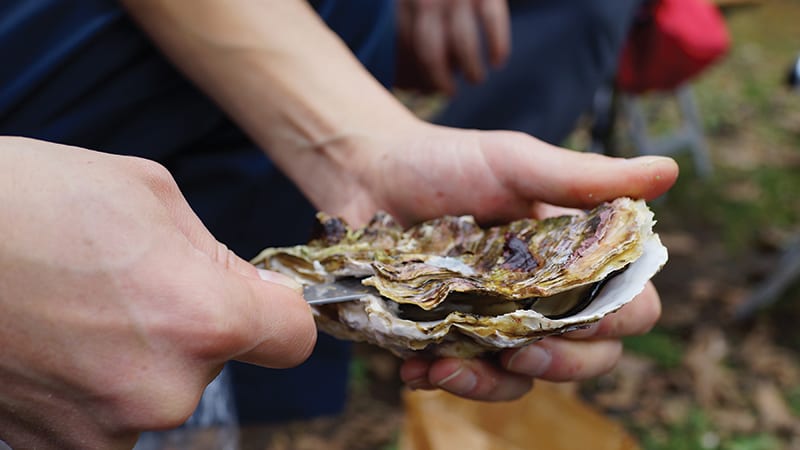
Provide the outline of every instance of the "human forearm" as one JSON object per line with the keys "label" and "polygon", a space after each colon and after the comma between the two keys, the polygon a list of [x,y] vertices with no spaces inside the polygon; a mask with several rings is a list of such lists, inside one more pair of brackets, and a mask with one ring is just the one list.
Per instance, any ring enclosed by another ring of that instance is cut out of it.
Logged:
{"label": "human forearm", "polygon": [[341,144],[377,129],[385,130],[412,121],[412,115],[365,70],[335,34],[329,30],[305,2],[300,0],[262,1],[199,0],[190,2],[179,0],[125,0],[126,6],[169,57],[197,84],[226,110],[284,171],[307,191],[302,179],[311,176],[332,176],[327,166],[337,164],[337,158],[350,156],[330,154],[331,149],[347,147]]}

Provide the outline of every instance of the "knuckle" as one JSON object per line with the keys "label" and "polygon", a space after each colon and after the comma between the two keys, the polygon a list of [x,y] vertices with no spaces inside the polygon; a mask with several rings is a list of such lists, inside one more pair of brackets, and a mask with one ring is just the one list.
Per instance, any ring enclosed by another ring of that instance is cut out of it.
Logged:
{"label": "knuckle", "polygon": [[562,363],[560,378],[562,380],[577,380],[582,379],[586,377],[584,374],[585,370],[585,365],[583,360],[575,358],[566,358]]}
{"label": "knuckle", "polygon": [[521,379],[518,383],[515,389],[509,392],[503,400],[504,401],[511,401],[516,400],[522,397],[530,391],[531,391],[534,385],[534,381],[531,377],[526,379]]}
{"label": "knuckle", "polygon": [[206,306],[199,309],[191,322],[187,326],[187,336],[195,336],[191,341],[197,346],[193,351],[201,357],[212,359],[227,358],[238,349],[247,346],[246,335],[241,326],[231,316],[225,307],[225,302],[207,301]]}
{"label": "knuckle", "polygon": [[613,341],[609,348],[607,357],[601,360],[601,364],[596,369],[593,373],[589,374],[589,377],[593,377],[605,374],[611,371],[617,364],[622,355],[622,344],[618,341]]}
{"label": "knuckle", "polygon": [[129,163],[146,185],[154,192],[158,194],[173,194],[178,192],[177,184],[168,169],[159,163],[145,158],[129,157]]}
{"label": "knuckle", "polygon": [[201,386],[189,386],[182,379],[181,383],[163,379],[158,383],[153,383],[152,379],[145,382],[150,384],[141,390],[133,389],[127,386],[117,390],[117,394],[112,395],[105,399],[110,406],[110,411],[103,421],[112,421],[112,427],[125,432],[136,431],[177,428],[187,421],[196,408],[203,390]]}
{"label": "knuckle", "polygon": [[660,300],[656,297],[650,297],[639,306],[640,310],[640,314],[636,317],[637,321],[637,326],[632,327],[631,334],[643,334],[649,332],[657,323],[661,315],[661,305]]}
{"label": "knuckle", "polygon": [[179,427],[187,421],[195,409],[199,401],[199,395],[180,392],[170,392],[167,397],[158,397],[162,399],[167,398],[170,400],[153,403],[152,408],[146,416],[142,418],[143,422],[139,424],[139,429],[170,429]]}
{"label": "knuckle", "polygon": [[215,261],[221,265],[227,270],[231,270],[235,268],[236,264],[236,256],[224,243],[217,241],[216,243],[214,255]]}

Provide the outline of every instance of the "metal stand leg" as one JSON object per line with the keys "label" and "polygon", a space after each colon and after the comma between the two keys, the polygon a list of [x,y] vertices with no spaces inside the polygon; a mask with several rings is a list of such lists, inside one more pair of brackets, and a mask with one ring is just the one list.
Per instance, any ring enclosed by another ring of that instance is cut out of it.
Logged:
{"label": "metal stand leg", "polygon": [[701,177],[708,177],[714,172],[702,129],[702,124],[691,88],[688,84],[677,89],[674,93],[681,115],[682,121],[680,127],[673,132],[664,136],[653,137],[649,134],[647,120],[639,98],[631,95],[623,95],[621,100],[623,111],[629,123],[629,132],[634,145],[638,153],[645,155],[670,155],[687,150],[691,152],[697,172]]}
{"label": "metal stand leg", "polygon": [[590,132],[591,140],[588,151],[594,153],[609,155],[615,155],[616,151],[613,140],[614,136],[614,129],[616,122],[616,102],[615,97],[616,93],[612,83],[608,83],[600,87],[593,98],[592,115],[592,124]]}
{"label": "metal stand leg", "polygon": [[800,236],[794,238],[790,244],[784,250],[781,257],[778,262],[774,273],[757,287],[753,292],[737,309],[734,314],[734,318],[738,320],[746,319],[753,315],[758,309],[765,307],[774,303],[779,299],[781,294],[796,281],[800,275]]}

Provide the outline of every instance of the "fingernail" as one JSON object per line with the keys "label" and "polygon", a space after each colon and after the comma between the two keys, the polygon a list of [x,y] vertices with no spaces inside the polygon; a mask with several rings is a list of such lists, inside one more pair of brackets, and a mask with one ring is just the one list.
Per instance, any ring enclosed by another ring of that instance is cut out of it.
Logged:
{"label": "fingernail", "polygon": [[648,155],[644,156],[635,157],[628,160],[639,165],[648,166],[656,164],[660,164],[669,159],[669,158],[661,156]]}
{"label": "fingernail", "polygon": [[276,272],[262,269],[257,269],[259,275],[261,279],[265,281],[282,285],[302,294],[303,288],[299,283],[287,276]]}
{"label": "fingernail", "polygon": [[594,336],[597,332],[601,322],[595,322],[591,324],[591,325],[576,329],[576,330],[565,333],[564,336],[571,338],[586,338]]}
{"label": "fingernail", "polygon": [[476,376],[473,372],[462,365],[455,372],[436,383],[440,387],[450,392],[463,395],[472,392],[476,386],[478,381]]}
{"label": "fingernail", "polygon": [[507,370],[517,373],[535,377],[543,374],[548,370],[552,360],[552,356],[549,350],[536,345],[531,345],[520,349],[513,354],[506,365]]}
{"label": "fingernail", "polygon": [[407,387],[411,389],[412,390],[417,390],[429,386],[427,379],[423,378],[415,378],[417,379],[410,380],[405,383]]}

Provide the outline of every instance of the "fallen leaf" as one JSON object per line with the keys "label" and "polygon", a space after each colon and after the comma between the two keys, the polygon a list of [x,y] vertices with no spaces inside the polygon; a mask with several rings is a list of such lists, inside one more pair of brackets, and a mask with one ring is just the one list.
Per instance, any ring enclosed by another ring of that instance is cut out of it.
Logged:
{"label": "fallen leaf", "polygon": [[705,302],[715,297],[719,290],[717,283],[714,279],[708,278],[696,278],[691,280],[689,284],[690,300],[694,301]]}
{"label": "fallen leaf", "polygon": [[593,400],[597,405],[609,410],[620,411],[626,411],[632,409],[638,405],[642,398],[643,385],[654,368],[654,363],[649,359],[625,353],[620,360],[615,368],[606,379],[612,387],[596,395]]}
{"label": "fallen leaf", "polygon": [[753,395],[753,401],[758,412],[761,425],[766,429],[771,431],[800,432],[800,420],[792,414],[786,402],[781,393],[773,383],[769,382],[761,382],[755,387]]}
{"label": "fallen leaf", "polygon": [[706,408],[712,408],[721,404],[738,404],[743,402],[737,388],[735,374],[723,364],[729,350],[729,346],[726,337],[719,328],[708,326],[696,331],[689,345],[684,358],[684,364],[692,376],[692,387],[699,404]]}
{"label": "fallen leaf", "polygon": [[672,231],[668,232],[659,232],[659,235],[662,242],[672,256],[679,256],[677,255],[688,256],[693,255],[696,251],[699,245],[698,241],[691,233],[679,231]]}
{"label": "fallen leaf", "polygon": [[659,412],[660,419],[665,423],[669,425],[674,425],[683,423],[688,415],[691,408],[691,399],[685,396],[675,396],[666,398],[661,402],[661,406]]}
{"label": "fallen leaf", "polygon": [[775,345],[774,340],[767,324],[760,324],[757,328],[750,332],[740,346],[739,356],[744,364],[757,375],[764,378],[776,380],[779,386],[788,388],[800,385],[800,365],[794,355],[789,351]]}
{"label": "fallen leaf", "polygon": [[710,417],[718,429],[729,434],[746,434],[755,432],[758,424],[758,419],[749,409],[741,408],[734,409],[722,408],[718,408],[710,411]]}

